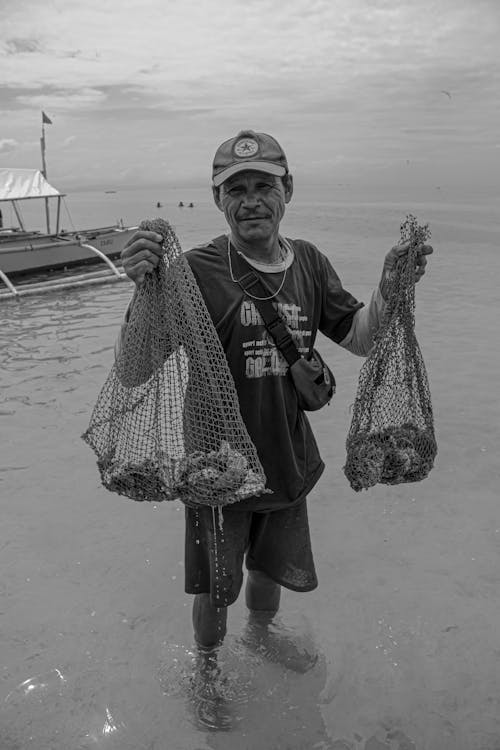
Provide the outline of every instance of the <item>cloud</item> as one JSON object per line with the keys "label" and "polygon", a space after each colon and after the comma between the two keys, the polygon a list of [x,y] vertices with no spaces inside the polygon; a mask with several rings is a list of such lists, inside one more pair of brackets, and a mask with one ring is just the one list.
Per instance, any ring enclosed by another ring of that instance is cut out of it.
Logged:
{"label": "cloud", "polygon": [[461,131],[457,128],[435,127],[434,128],[430,127],[427,128],[423,127],[418,128],[404,128],[401,132],[405,134],[415,135],[419,135],[444,136],[451,136],[458,135]]}
{"label": "cloud", "polygon": [[[337,166],[410,156],[416,160],[438,148],[456,164],[459,144],[478,143],[477,132],[489,145],[499,140],[493,125],[500,116],[500,66],[497,52],[500,21],[496,0],[397,0],[287,0],[286,6],[271,0],[123,0],[118,11],[115,4],[94,0],[52,0],[49,4],[33,0],[0,0],[6,23],[0,23],[0,55],[3,137],[14,137],[26,144],[39,130],[40,110],[46,111],[55,124],[49,128],[53,163],[57,164],[57,147],[75,135],[75,147],[64,152],[65,163],[74,158],[75,174],[86,168],[85,151],[99,154],[104,173],[127,159],[153,172],[159,168],[152,155],[160,142],[173,171],[186,169],[186,156],[193,164],[211,154],[214,144],[245,126],[274,132],[300,164],[335,160],[337,152],[346,156]],[[442,93],[450,90],[452,101]]]}
{"label": "cloud", "polygon": [[78,50],[73,50],[63,51],[60,53],[60,57],[67,58],[78,58],[83,57],[83,54],[81,50],[77,49]]}
{"label": "cloud", "polygon": [[16,38],[5,40],[5,49],[7,55],[16,55],[30,53],[40,52],[41,50],[40,42],[36,39],[29,39]]}
{"label": "cloud", "polygon": [[24,107],[28,107],[41,110],[48,110],[53,113],[59,110],[77,109],[84,108],[93,107],[101,102],[106,98],[104,93],[100,89],[87,87],[82,89],[70,89],[58,90],[51,88],[45,92],[37,91],[33,91],[27,94],[23,93],[18,94],[16,98],[19,104]]}
{"label": "cloud", "polygon": [[19,146],[18,142],[14,139],[9,138],[0,139],[0,153],[9,153],[15,150]]}
{"label": "cloud", "polygon": [[[302,103],[327,110],[332,99],[340,98],[351,102],[355,110],[372,108],[379,91],[403,101],[435,75],[437,61],[446,74],[435,85],[436,90],[451,88],[454,66],[466,57],[462,48],[476,51],[469,56],[477,70],[490,58],[496,61],[492,40],[496,38],[487,15],[477,20],[472,7],[457,8],[451,0],[440,0],[439,7],[434,0],[422,0],[418,7],[406,0],[396,3],[380,0],[289,0],[285,10],[271,0],[221,2],[217,0],[185,0],[181,3],[153,0],[128,0],[119,12],[98,0],[89,0],[84,4],[71,0],[57,4],[57,13],[47,11],[45,4],[23,0],[20,4],[22,11],[11,11],[9,38],[31,44],[30,55],[16,55],[16,61],[3,58],[3,79],[11,85],[51,85],[63,90],[131,87],[156,97],[157,105],[168,102],[173,109],[238,107],[243,100],[250,104],[298,109]],[[79,98],[75,96],[68,101],[68,110]]]}

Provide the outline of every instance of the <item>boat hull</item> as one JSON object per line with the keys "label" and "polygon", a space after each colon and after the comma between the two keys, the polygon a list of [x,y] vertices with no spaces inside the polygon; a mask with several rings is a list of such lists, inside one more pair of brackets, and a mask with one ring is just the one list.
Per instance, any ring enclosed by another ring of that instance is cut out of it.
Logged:
{"label": "boat hull", "polygon": [[111,260],[118,258],[126,242],[137,229],[136,227],[120,228],[116,226],[57,236],[34,233],[22,233],[0,234],[0,270],[12,279],[41,272],[97,263],[103,264],[103,259],[91,249],[95,248]]}

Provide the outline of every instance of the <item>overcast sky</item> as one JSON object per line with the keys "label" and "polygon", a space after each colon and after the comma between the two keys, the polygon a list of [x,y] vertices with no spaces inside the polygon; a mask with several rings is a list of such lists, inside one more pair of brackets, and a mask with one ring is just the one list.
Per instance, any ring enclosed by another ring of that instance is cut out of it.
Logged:
{"label": "overcast sky", "polygon": [[245,128],[270,132],[283,144],[296,182],[389,184],[452,185],[459,183],[498,186],[500,171],[500,0],[83,0],[0,0],[0,167],[40,167],[41,110],[53,120],[46,130],[48,177],[59,187],[207,184],[216,145]]}

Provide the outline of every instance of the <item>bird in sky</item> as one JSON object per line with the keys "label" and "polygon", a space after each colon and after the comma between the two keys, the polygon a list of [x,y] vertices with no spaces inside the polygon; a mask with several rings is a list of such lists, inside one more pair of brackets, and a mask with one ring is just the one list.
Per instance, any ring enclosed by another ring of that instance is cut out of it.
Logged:
{"label": "bird in sky", "polygon": [[441,90],[441,94],[442,93],[446,95],[451,99],[452,98],[450,92],[446,90]]}

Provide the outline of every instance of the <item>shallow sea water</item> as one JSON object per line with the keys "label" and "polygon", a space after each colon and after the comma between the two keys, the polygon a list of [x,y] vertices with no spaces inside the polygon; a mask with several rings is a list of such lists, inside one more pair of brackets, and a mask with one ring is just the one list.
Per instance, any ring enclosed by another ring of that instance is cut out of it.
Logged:
{"label": "shallow sea water", "polygon": [[[498,642],[500,523],[498,512],[499,445],[498,357],[494,309],[498,309],[498,228],[485,205],[376,199],[299,205],[287,217],[287,233],[309,237],[329,253],[346,287],[365,300],[376,282],[384,253],[397,238],[399,224],[409,210],[431,225],[436,250],[425,279],[417,286],[417,333],[429,374],[439,448],[435,469],[423,483],[353,493],[342,472],[345,439],[361,361],[322,338],[319,347],[336,373],[339,391],[332,405],[311,417],[327,469],[310,498],[310,521],[320,586],[309,595],[283,591],[281,611],[266,639],[249,623],[242,598],[230,609],[227,638],[216,666],[209,660],[201,666],[192,645],[191,598],[183,593],[183,509],[179,504],[145,505],[108,493],[100,485],[93,454],[80,438],[112,361],[112,345],[132,288],[127,282],[4,303],[0,309],[1,422],[0,531],[0,750],[86,750],[94,747],[121,750],[393,750],[498,750],[500,746],[500,647]],[[198,203],[194,212],[170,213],[185,247],[224,229],[216,210]]]}

